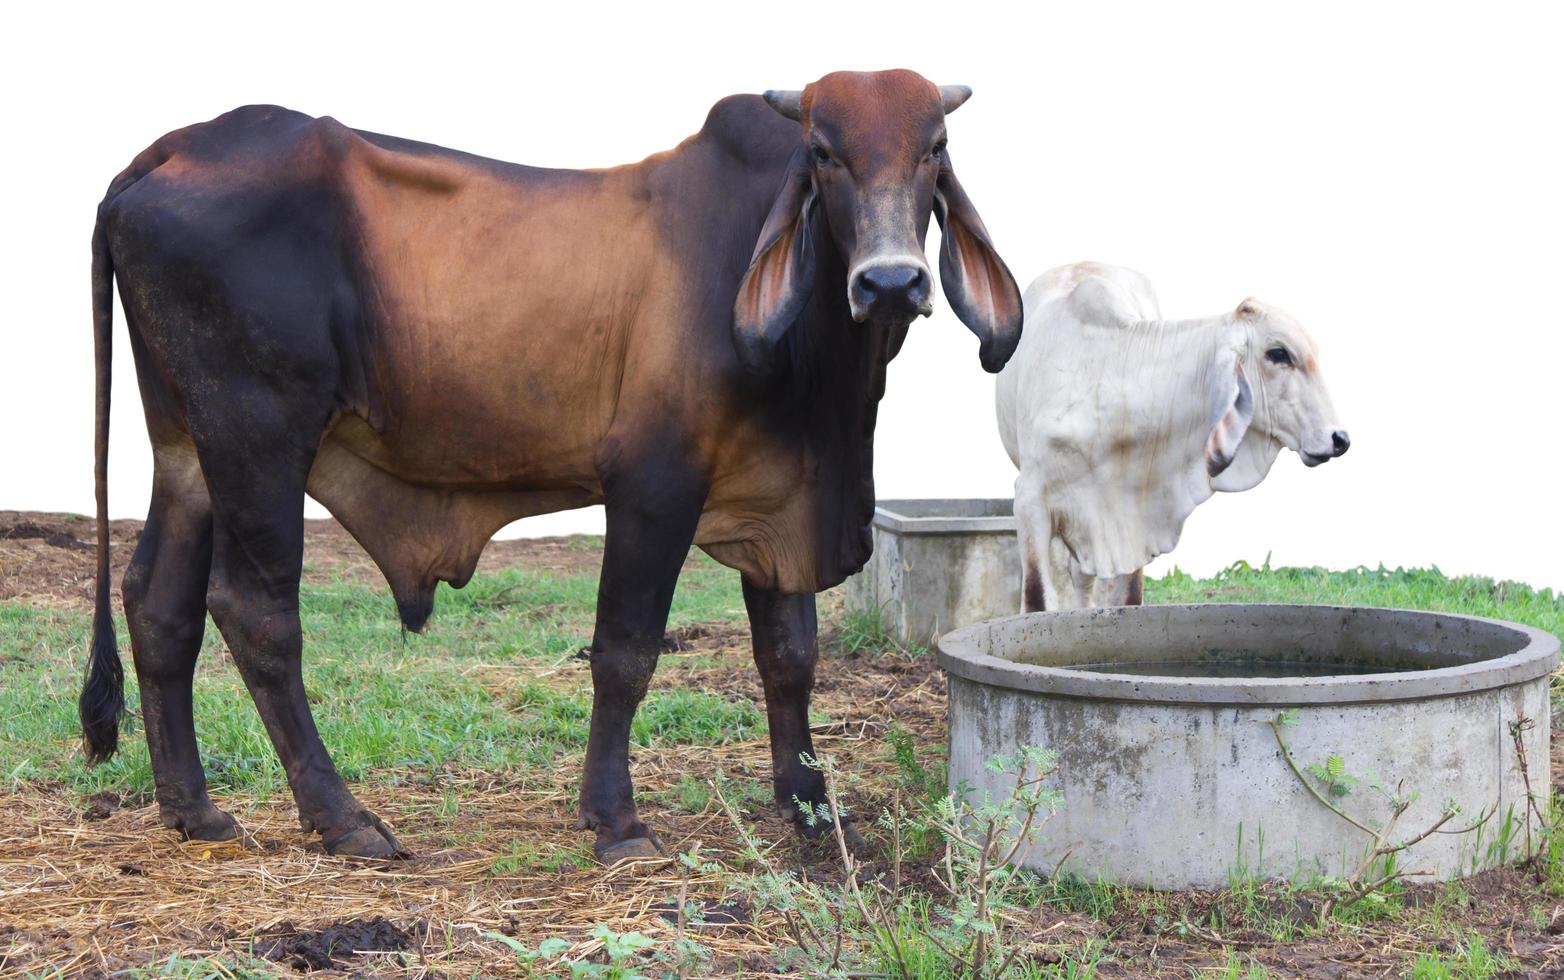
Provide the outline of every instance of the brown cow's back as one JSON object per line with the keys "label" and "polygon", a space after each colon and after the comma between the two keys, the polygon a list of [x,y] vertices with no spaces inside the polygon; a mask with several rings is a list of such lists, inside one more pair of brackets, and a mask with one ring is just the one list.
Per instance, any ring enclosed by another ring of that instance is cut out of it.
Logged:
{"label": "brown cow's back", "polygon": [[646,163],[604,172],[491,171],[449,157],[419,156],[379,147],[354,134],[340,177],[362,245],[367,304],[375,335],[374,377],[380,416],[376,437],[345,440],[355,453],[412,483],[438,487],[551,489],[594,484],[593,451],[612,423],[626,355],[634,333],[665,330],[670,317],[655,307],[676,302],[679,282],[666,265],[645,203]]}

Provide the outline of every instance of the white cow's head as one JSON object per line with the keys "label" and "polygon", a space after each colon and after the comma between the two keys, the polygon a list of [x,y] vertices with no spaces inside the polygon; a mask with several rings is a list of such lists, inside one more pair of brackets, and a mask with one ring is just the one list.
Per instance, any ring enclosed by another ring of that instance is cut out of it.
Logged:
{"label": "white cow's head", "polygon": [[1307,466],[1313,467],[1347,452],[1351,440],[1338,418],[1320,371],[1317,346],[1302,325],[1287,313],[1250,298],[1230,314],[1234,343],[1222,347],[1213,377],[1211,433],[1206,445],[1207,471],[1216,490],[1240,491],[1259,484],[1282,446],[1297,452]]}

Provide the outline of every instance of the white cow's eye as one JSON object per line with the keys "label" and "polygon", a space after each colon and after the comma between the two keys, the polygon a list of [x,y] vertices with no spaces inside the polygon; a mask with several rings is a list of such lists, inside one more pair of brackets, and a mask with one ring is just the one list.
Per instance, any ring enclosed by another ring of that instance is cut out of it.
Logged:
{"label": "white cow's eye", "polygon": [[1277,346],[1266,351],[1266,357],[1271,363],[1289,367],[1293,366],[1293,359],[1289,351],[1285,347]]}

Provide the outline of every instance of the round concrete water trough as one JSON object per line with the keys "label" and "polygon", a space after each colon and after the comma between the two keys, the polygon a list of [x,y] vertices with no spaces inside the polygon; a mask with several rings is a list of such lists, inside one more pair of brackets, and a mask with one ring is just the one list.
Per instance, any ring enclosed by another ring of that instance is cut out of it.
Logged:
{"label": "round concrete water trough", "polygon": [[[1549,676],[1560,658],[1556,636],[1518,624],[1438,613],[1320,606],[1244,605],[1164,605],[1027,614],[956,630],[939,640],[938,658],[950,679],[950,785],[1004,797],[1015,780],[986,769],[986,760],[1037,745],[1058,753],[1052,785],[1063,793],[1064,805],[1020,861],[1045,873],[1058,864],[1088,878],[1163,889],[1206,889],[1227,887],[1232,873],[1284,878],[1345,874],[1361,861],[1372,838],[1318,801],[1289,766],[1270,722],[1296,708],[1281,732],[1295,762],[1304,768],[1340,755],[1346,774],[1362,779],[1341,795],[1314,781],[1328,799],[1365,825],[1383,826],[1389,806],[1370,781],[1418,794],[1390,839],[1408,840],[1437,821],[1448,801],[1462,809],[1443,829],[1463,828],[1496,806],[1494,817],[1472,834],[1435,833],[1400,855],[1400,866],[1444,881],[1522,855],[1528,810],[1524,778],[1512,726],[1518,722],[1533,791],[1546,795],[1549,782]],[[1507,856],[1500,845],[1507,816],[1511,827]]]}

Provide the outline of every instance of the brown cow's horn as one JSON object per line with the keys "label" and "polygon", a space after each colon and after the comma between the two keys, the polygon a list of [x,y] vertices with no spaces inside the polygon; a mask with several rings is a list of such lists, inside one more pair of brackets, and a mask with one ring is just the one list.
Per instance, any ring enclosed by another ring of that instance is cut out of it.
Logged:
{"label": "brown cow's horn", "polygon": [[972,91],[970,87],[962,85],[944,85],[939,87],[944,112],[948,114],[956,110],[970,98]]}
{"label": "brown cow's horn", "polygon": [[763,98],[775,111],[784,116],[795,121],[802,121],[802,113],[801,102],[803,93],[799,90],[769,90],[764,93]]}

